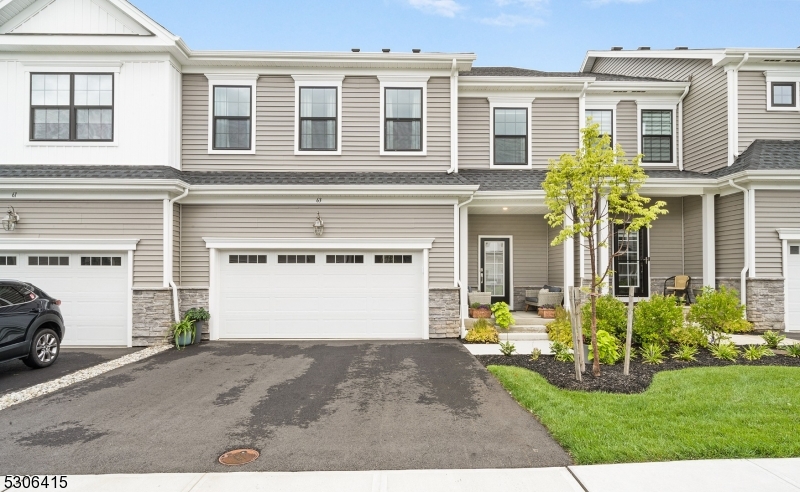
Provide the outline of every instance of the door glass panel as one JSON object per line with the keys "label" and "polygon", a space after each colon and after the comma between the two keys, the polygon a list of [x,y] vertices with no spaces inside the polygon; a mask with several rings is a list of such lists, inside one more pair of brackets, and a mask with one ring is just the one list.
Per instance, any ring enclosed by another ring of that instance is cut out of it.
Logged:
{"label": "door glass panel", "polygon": [[484,291],[489,292],[494,296],[505,296],[505,256],[506,254],[504,241],[484,241]]}
{"label": "door glass panel", "polygon": [[638,288],[640,285],[640,278],[639,259],[640,245],[638,232],[629,232],[623,229],[617,231],[618,239],[618,243],[624,253],[619,257],[618,268],[619,287],[624,288],[633,287]]}

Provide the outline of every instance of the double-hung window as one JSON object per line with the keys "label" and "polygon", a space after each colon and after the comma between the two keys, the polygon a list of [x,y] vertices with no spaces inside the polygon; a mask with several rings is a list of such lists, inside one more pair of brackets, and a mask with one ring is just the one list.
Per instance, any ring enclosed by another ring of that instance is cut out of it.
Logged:
{"label": "double-hung window", "polygon": [[384,150],[388,152],[405,151],[423,151],[423,88],[385,88]]}
{"label": "double-hung window", "polygon": [[299,151],[337,151],[337,87],[299,87],[300,102],[299,127]]}
{"label": "double-hung window", "polygon": [[642,163],[673,163],[673,114],[672,110],[641,110],[641,152],[643,155]]}
{"label": "double-hung window", "polygon": [[249,150],[251,146],[251,133],[252,129],[251,108],[252,86],[213,86],[213,148],[217,150]]}
{"label": "double-hung window", "polygon": [[771,106],[774,108],[795,108],[797,105],[797,83],[793,82],[772,82],[770,88]]}
{"label": "double-hung window", "polygon": [[601,136],[605,134],[609,135],[611,147],[614,145],[613,122],[613,110],[592,110],[586,109],[585,114],[587,121],[587,125],[592,124],[598,124],[600,133]]}
{"label": "double-hung window", "polygon": [[528,111],[524,108],[494,108],[494,165],[527,165],[528,147]]}
{"label": "double-hung window", "polygon": [[58,73],[32,73],[30,101],[31,108],[30,131],[30,141],[113,141],[114,83],[114,74]]}

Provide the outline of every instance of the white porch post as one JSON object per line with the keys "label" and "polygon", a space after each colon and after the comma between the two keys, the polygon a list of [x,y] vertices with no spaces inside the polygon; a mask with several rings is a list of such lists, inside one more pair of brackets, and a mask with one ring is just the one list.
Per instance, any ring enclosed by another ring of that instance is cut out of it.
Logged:
{"label": "white porch post", "polygon": [[172,267],[172,224],[173,218],[172,207],[169,199],[165,198],[163,201],[163,237],[162,241],[163,251],[163,287],[169,287],[169,281],[171,277]]}
{"label": "white porch post", "polygon": [[[565,306],[568,306],[570,301],[569,296],[569,287],[574,286],[574,237],[570,237],[563,242],[564,252],[564,263],[563,265],[564,281],[563,285],[564,299]],[[569,217],[565,217],[564,223],[564,227],[570,227],[572,224],[572,219]]]}
{"label": "white porch post", "polygon": [[705,286],[714,288],[716,276],[715,269],[715,197],[714,193],[707,193],[702,196],[702,219],[703,281]]}
{"label": "white porch post", "polygon": [[464,206],[459,209],[459,236],[458,241],[461,285],[460,290],[460,309],[462,313],[461,320],[461,337],[465,336],[466,332],[463,319],[463,314],[467,306],[468,299],[467,298],[468,288],[470,281],[468,277],[468,206]]}

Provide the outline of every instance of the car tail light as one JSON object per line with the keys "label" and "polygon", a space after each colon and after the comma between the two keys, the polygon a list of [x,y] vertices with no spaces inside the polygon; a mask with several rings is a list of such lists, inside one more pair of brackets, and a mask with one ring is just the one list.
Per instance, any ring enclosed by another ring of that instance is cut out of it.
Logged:
{"label": "car tail light", "polygon": [[54,304],[59,305],[61,305],[61,300],[56,300],[55,299]]}

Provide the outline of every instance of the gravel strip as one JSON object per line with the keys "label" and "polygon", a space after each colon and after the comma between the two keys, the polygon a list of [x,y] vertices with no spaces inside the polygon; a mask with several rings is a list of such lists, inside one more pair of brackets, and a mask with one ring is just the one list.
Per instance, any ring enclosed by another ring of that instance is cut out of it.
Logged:
{"label": "gravel strip", "polygon": [[49,394],[76,383],[89,379],[131,363],[136,362],[172,348],[170,345],[160,345],[147,348],[95,366],[80,370],[57,379],[43,383],[18,391],[4,395],[0,399],[0,410],[37,397]]}

